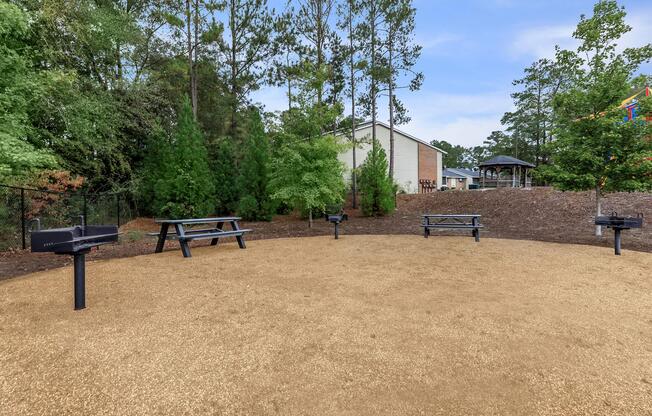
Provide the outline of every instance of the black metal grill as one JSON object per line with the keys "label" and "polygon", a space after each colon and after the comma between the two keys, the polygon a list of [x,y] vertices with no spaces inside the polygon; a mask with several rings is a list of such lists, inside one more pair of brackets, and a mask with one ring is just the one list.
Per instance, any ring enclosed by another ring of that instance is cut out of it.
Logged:
{"label": "black metal grill", "polygon": [[31,235],[31,252],[52,252],[56,254],[74,255],[74,310],[85,309],[85,255],[94,247],[118,241],[118,225],[93,225],[87,226],[82,224],[81,226],[33,231]]}
{"label": "black metal grill", "polygon": [[326,215],[326,221],[334,224],[335,229],[334,230],[335,239],[339,239],[339,224],[344,221],[348,221],[348,215],[344,213],[340,213],[342,214],[330,214]]}
{"label": "black metal grill", "polygon": [[605,226],[614,230],[614,246],[616,255],[621,255],[621,231],[633,228],[642,228],[643,222],[643,217],[641,213],[636,217],[625,217],[619,216],[615,211],[609,216],[598,216],[595,220],[595,225]]}

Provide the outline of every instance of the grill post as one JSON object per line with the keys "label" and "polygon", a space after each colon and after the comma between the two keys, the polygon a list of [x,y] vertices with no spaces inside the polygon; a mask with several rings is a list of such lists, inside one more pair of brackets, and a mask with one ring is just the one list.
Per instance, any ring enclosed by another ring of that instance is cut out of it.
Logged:
{"label": "grill post", "polygon": [[614,228],[615,242],[615,255],[621,255],[621,230],[619,227],[615,227],[617,228]]}
{"label": "grill post", "polygon": [[25,206],[25,199],[24,188],[20,188],[20,195],[21,201],[20,199],[21,215],[21,229],[22,245],[22,249],[25,250],[26,248],[26,229]]}
{"label": "grill post", "polygon": [[85,308],[85,253],[75,253],[74,256],[74,310],[80,310]]}
{"label": "grill post", "polygon": [[336,222],[335,225],[335,239],[339,239],[339,232],[338,230],[339,222]]}

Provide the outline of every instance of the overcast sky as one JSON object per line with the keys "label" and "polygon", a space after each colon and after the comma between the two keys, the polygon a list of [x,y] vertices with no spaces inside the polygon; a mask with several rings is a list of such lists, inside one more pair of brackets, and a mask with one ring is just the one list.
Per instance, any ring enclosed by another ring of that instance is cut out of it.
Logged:
{"label": "overcast sky", "polygon": [[[400,97],[406,105],[412,119],[410,123],[399,128],[424,140],[441,139],[466,146],[479,145],[494,130],[501,129],[500,122],[503,113],[512,109],[510,94],[513,90],[511,81],[522,76],[523,69],[539,57],[553,57],[555,43],[567,48],[573,47],[572,34],[581,14],[591,15],[594,0],[460,0],[456,2],[440,0],[414,0],[417,11],[416,40],[424,49],[417,68],[425,74],[424,86],[418,92],[400,91]],[[634,30],[621,42],[626,46],[639,46],[652,41],[652,0],[620,0],[628,13],[627,20]],[[254,100],[264,104],[267,111],[284,110],[288,102],[282,89],[265,87],[254,95]],[[652,64],[647,64],[642,70],[646,73],[652,73]],[[381,109],[380,118],[385,121],[387,113]],[[271,3],[285,4],[279,0]]]}

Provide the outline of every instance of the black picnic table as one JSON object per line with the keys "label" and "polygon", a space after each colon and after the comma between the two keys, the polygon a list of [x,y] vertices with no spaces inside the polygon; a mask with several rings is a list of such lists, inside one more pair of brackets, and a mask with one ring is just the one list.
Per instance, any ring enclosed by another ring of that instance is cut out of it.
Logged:
{"label": "black picnic table", "polygon": [[[238,223],[241,219],[240,217],[216,217],[212,218],[176,219],[158,219],[154,221],[162,226],[159,233],[153,234],[158,236],[158,241],[155,252],[158,253],[162,252],[166,239],[178,239],[184,257],[191,257],[190,249],[187,243],[193,240],[211,239],[211,245],[214,246],[218,244],[219,238],[228,237],[236,237],[238,244],[241,249],[245,249],[244,234],[252,230],[247,229],[241,229]],[[186,226],[215,224],[214,227],[199,229],[186,228]],[[223,230],[224,223],[229,223],[232,230]],[[175,226],[175,232],[168,232],[170,226]]]}
{"label": "black picnic table", "polygon": [[428,238],[430,234],[430,229],[470,229],[476,242],[479,242],[480,238],[480,229],[484,227],[480,223],[481,215],[475,214],[422,214],[422,226],[424,229],[424,237]]}

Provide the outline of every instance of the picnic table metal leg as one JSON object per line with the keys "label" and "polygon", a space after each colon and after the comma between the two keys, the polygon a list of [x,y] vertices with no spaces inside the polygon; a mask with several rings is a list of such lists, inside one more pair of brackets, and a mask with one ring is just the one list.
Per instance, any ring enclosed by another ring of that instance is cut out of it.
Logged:
{"label": "picnic table metal leg", "polygon": [[[242,235],[237,235],[236,238],[240,249],[245,249],[246,247],[244,239]],[[237,221],[231,221],[231,226],[234,231],[236,231],[240,230],[240,228]]]}
{"label": "picnic table metal leg", "polygon": [[480,232],[478,226],[478,218],[473,216],[472,223],[475,228],[474,228],[472,233],[475,239],[475,242],[479,242],[480,240]]}
{"label": "picnic table metal leg", "polygon": [[[211,246],[214,246],[218,244],[219,239],[218,237],[211,239]],[[216,229],[222,230],[224,222],[218,222],[216,226]]]}
{"label": "picnic table metal leg", "polygon": [[424,222],[424,238],[428,238],[430,234],[430,230],[428,226],[430,225],[430,220],[427,216]]}
{"label": "picnic table metal leg", "polygon": [[155,253],[159,253],[163,251],[164,246],[167,236],[169,226],[170,225],[166,223],[162,223],[157,244],[155,251]]}
{"label": "picnic table metal leg", "polygon": [[175,224],[176,233],[179,240],[180,245],[182,253],[185,258],[189,258],[192,257],[191,254],[189,247],[188,242],[185,238],[185,232],[182,224]]}

